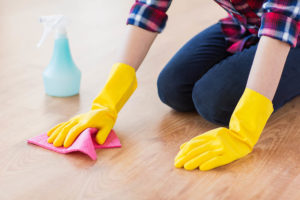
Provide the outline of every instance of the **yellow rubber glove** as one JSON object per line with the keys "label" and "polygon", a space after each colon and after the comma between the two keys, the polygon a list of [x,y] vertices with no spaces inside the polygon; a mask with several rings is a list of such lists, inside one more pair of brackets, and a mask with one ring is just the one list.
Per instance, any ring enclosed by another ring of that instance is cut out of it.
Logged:
{"label": "yellow rubber glove", "polygon": [[182,145],[180,150],[175,159],[175,167],[179,168],[183,167],[187,170],[191,170],[198,168],[203,171],[208,170],[227,164],[247,155],[247,154],[251,152],[254,146],[257,142],[266,123],[273,111],[273,107],[272,103],[269,99],[255,91],[248,88],[246,88],[233,113],[230,120],[229,129],[225,128],[219,128],[209,131],[190,140]]}
{"label": "yellow rubber glove", "polygon": [[137,87],[137,82],[136,78],[135,69],[128,65],[121,63],[116,63],[112,68],[109,78],[100,94],[93,101],[91,110],[89,112],[77,115],[66,122],[57,125],[48,132],[48,142],[57,147],[64,145],[64,147],[69,147],[75,140],[79,134],[87,128],[97,128],[98,132],[96,135],[96,140],[99,144],[103,144],[114,125],[118,113]]}

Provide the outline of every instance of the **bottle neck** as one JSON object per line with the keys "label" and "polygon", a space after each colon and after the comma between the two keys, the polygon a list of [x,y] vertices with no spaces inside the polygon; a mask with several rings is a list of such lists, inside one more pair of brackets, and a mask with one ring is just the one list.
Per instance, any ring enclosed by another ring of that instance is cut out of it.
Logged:
{"label": "bottle neck", "polygon": [[53,51],[53,55],[51,61],[52,65],[54,63],[66,64],[71,63],[73,64],[72,56],[71,56],[68,39],[69,38],[60,36],[55,39],[54,49]]}

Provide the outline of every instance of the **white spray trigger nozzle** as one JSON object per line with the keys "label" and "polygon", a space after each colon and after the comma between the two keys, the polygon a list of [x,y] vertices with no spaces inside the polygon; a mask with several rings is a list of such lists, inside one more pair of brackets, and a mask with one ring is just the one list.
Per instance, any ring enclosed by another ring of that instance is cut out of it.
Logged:
{"label": "white spray trigger nozzle", "polygon": [[47,37],[52,31],[57,30],[57,34],[66,34],[65,27],[69,24],[69,20],[63,15],[53,15],[51,16],[44,16],[40,17],[40,23],[42,23],[44,27],[44,30],[41,38],[37,45],[37,47],[40,47],[43,43]]}

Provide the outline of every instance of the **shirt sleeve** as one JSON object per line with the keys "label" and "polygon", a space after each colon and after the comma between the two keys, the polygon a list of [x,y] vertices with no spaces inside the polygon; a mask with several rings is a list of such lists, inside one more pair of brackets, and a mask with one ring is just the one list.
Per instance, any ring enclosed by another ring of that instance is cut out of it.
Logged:
{"label": "shirt sleeve", "polygon": [[258,33],[258,36],[268,36],[280,40],[289,44],[293,47],[295,47],[297,43],[297,39],[299,34],[300,26],[299,20],[300,14],[300,0],[267,0],[263,5],[263,14],[261,20],[261,26]]}
{"label": "shirt sleeve", "polygon": [[134,25],[147,30],[160,33],[164,28],[166,24],[168,17],[166,13],[170,5],[172,0],[136,0],[135,4],[131,8],[129,16],[127,20],[127,24],[129,24]]}

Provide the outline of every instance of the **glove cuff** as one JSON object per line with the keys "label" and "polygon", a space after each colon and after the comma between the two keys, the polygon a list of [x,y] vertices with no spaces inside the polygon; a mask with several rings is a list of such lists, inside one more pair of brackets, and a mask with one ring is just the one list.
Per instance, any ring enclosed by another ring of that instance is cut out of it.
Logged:
{"label": "glove cuff", "polygon": [[245,142],[252,149],[257,142],[269,118],[273,111],[273,105],[271,101],[266,97],[259,93],[249,88],[246,88],[235,109],[232,115],[230,120],[229,129],[233,131],[233,135],[239,139]]}
{"label": "glove cuff", "polygon": [[135,70],[134,68],[126,64],[122,63],[115,63],[112,68],[108,79],[104,87],[98,96],[94,100],[92,104],[92,110],[101,108],[101,106],[107,107],[114,111],[117,114],[130,97],[137,87],[137,82]]}

